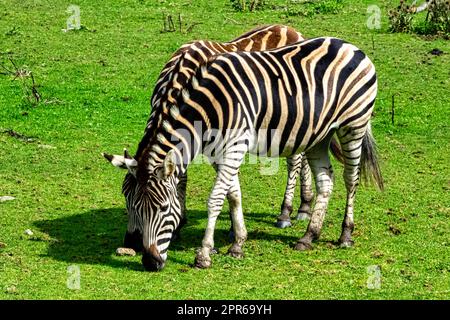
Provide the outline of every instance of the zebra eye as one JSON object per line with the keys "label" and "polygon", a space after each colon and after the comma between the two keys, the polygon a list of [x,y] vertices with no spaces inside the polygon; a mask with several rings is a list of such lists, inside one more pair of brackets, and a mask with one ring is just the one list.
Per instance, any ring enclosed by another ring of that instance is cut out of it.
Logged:
{"label": "zebra eye", "polygon": [[160,208],[160,210],[164,212],[168,211],[169,206],[167,203],[166,205],[162,205]]}

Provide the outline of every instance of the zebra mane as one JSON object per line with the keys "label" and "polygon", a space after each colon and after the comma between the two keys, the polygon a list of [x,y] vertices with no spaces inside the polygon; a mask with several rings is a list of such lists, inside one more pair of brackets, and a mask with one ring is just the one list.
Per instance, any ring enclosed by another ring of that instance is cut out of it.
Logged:
{"label": "zebra mane", "polygon": [[[160,76],[157,81],[151,100],[152,106],[152,110],[146,127],[144,136],[139,145],[135,158],[140,162],[146,158],[145,154],[147,149],[156,141],[156,133],[162,122],[168,118],[170,110],[174,105],[178,107],[183,103],[182,94],[183,90],[188,86],[192,79],[203,65],[208,62],[210,58],[214,56],[213,50],[209,47],[215,45],[220,46],[224,45],[218,42],[206,41],[194,41],[182,46],[174,53],[169,61],[165,66]],[[191,68],[186,68],[187,55],[193,56],[200,64]],[[205,48],[211,52],[207,53],[201,49]],[[202,51],[206,58],[203,57],[198,51]],[[230,43],[228,46],[233,45]]]}
{"label": "zebra mane", "polygon": [[172,55],[170,59],[165,65],[156,83],[151,99],[151,105],[152,109],[147,123],[144,136],[139,144],[135,159],[144,165],[148,165],[148,158],[152,144],[157,143],[157,139],[156,134],[164,120],[170,119],[170,111],[174,106],[179,108],[184,104],[183,92],[189,92],[195,83],[195,78],[211,64],[220,53],[226,53],[240,51],[246,51],[249,44],[255,43],[258,47],[265,35],[268,31],[276,35],[269,40],[264,40],[272,43],[272,47],[280,42],[280,30],[285,29],[285,36],[290,39],[290,43],[294,39],[303,39],[300,33],[291,28],[280,25],[264,25],[256,28],[228,42],[218,42],[197,40],[183,45]]}
{"label": "zebra mane", "polygon": [[152,95],[151,101],[154,102],[154,98],[159,94],[162,89],[161,86],[165,83],[169,83],[172,79],[174,74],[174,70],[178,67],[179,58],[188,50],[192,43],[188,43],[183,45],[174,53],[172,55],[169,61],[165,64],[155,85],[155,89]]}
{"label": "zebra mane", "polygon": [[[180,47],[172,56],[168,63],[164,67],[156,83],[154,91],[151,100],[153,110],[159,109],[163,102],[177,98],[180,94],[183,87],[189,80],[192,75],[195,74],[197,67],[191,68],[185,66],[190,63],[186,58],[187,55],[191,55],[198,61],[201,63],[203,59],[201,55],[198,51],[202,51],[202,49],[207,48],[210,50],[210,45],[205,45],[204,41],[194,41]],[[211,44],[215,42],[208,41],[206,43]]]}
{"label": "zebra mane", "polygon": [[[204,48],[208,48],[211,52],[210,46],[215,45],[221,45],[220,43],[210,41],[206,42],[202,41],[194,41],[182,46],[174,53],[169,61],[165,66],[160,76],[157,81],[151,100],[151,104],[152,108],[150,116],[147,122],[146,131],[151,130],[152,127],[155,128],[154,124],[159,122],[161,111],[167,114],[168,110],[162,110],[164,109],[170,109],[170,104],[175,105],[181,95],[183,89],[189,82],[199,68],[191,63],[191,68],[185,66],[190,63],[186,57],[188,55],[193,57],[201,64],[212,56],[213,56],[212,52],[207,54],[205,53]],[[198,51],[202,51],[206,58],[205,60]],[[165,102],[167,104],[165,108],[163,107]]]}

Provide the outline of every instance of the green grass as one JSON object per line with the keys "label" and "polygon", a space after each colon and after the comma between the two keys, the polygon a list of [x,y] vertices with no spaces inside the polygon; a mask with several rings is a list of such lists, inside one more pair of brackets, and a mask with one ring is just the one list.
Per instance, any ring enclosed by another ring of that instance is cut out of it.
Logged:
{"label": "green grass", "polygon": [[[388,1],[376,1],[382,10],[382,29],[366,29],[367,6],[374,1],[344,1],[339,14],[320,14],[309,17],[288,15],[281,9],[259,10],[253,13],[236,12],[227,1],[137,1],[76,1],[81,9],[81,23],[87,29],[63,33],[68,15],[66,1],[30,1],[8,0],[0,2],[0,53],[10,52],[16,63],[33,71],[43,102],[33,107],[24,97],[20,82],[7,75],[0,75],[0,130],[10,129],[38,140],[27,143],[0,133],[0,195],[14,196],[17,200],[0,203],[0,241],[7,246],[0,249],[0,299],[369,299],[450,299],[450,165],[450,72],[450,44],[442,39],[427,40],[413,35],[388,33]],[[358,192],[355,211],[355,248],[339,249],[333,243],[339,236],[345,201],[341,166],[335,162],[336,182],[321,239],[310,252],[296,252],[291,247],[306,229],[306,222],[299,222],[291,229],[279,230],[272,226],[282,201],[286,176],[284,160],[280,162],[280,172],[274,176],[261,176],[256,165],[244,165],[241,174],[244,210],[249,235],[243,261],[226,256],[229,223],[225,208],[217,226],[216,241],[220,254],[213,256],[213,266],[209,271],[191,268],[196,248],[200,246],[206,220],[206,201],[212,184],[213,170],[207,165],[191,166],[188,188],[188,224],[182,232],[183,239],[172,246],[166,268],[160,273],[145,273],[138,257],[116,257],[114,251],[121,243],[126,227],[124,200],[120,192],[123,173],[111,167],[100,155],[102,151],[117,153],[126,147],[135,152],[149,113],[149,98],[160,70],[170,56],[181,44],[194,39],[229,40],[259,24],[288,23],[309,37],[326,35],[339,37],[355,44],[369,55],[378,70],[379,92],[372,129],[378,142],[387,191],[381,193],[370,187],[361,187]],[[201,21],[189,34],[161,33],[163,13],[176,17],[179,12],[188,25]],[[81,273],[81,290],[69,290],[66,285],[69,265],[78,265]],[[380,265],[382,278],[381,289],[369,290],[367,267]],[[395,124],[391,124],[391,97],[395,94]],[[435,48],[445,51],[442,56],[434,56],[427,52]],[[34,236],[24,235],[25,229],[32,229]],[[39,144],[50,145],[56,149],[43,149]],[[5,55],[0,62],[9,65]]]}

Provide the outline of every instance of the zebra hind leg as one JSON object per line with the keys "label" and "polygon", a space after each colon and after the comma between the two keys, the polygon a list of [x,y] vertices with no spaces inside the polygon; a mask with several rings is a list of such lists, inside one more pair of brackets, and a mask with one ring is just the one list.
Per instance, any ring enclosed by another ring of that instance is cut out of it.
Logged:
{"label": "zebra hind leg", "polygon": [[328,154],[328,139],[317,146],[307,153],[307,157],[316,181],[317,198],[315,203],[307,230],[301,239],[299,239],[295,247],[295,249],[300,251],[312,249],[312,241],[316,240],[319,238],[321,230],[326,213],[329,200],[333,187],[333,171]]}
{"label": "zebra hind leg", "polygon": [[353,207],[356,190],[359,183],[360,169],[361,156],[363,141],[366,131],[366,125],[358,128],[340,128],[337,133],[342,147],[342,151],[344,159],[344,171],[343,175],[347,193],[347,198],[345,214],[342,224],[342,232],[339,241],[340,247],[351,247],[354,243],[352,239],[352,234],[354,227]]}
{"label": "zebra hind leg", "polygon": [[297,182],[297,178],[300,172],[302,160],[302,156],[301,154],[295,155],[286,158],[288,174],[288,177],[284,197],[283,202],[281,208],[281,214],[277,218],[276,227],[280,228],[284,228],[292,226],[290,216],[293,210],[293,206],[292,205],[296,186]]}
{"label": "zebra hind leg", "polygon": [[231,218],[234,237],[234,241],[232,245],[228,250],[228,254],[236,258],[242,258],[244,254],[242,247],[244,243],[247,238],[247,231],[245,226],[244,221],[243,213],[241,203],[241,190],[237,174],[233,180],[230,188],[228,192],[227,197],[229,202],[230,210],[230,216]]}
{"label": "zebra hind leg", "polygon": [[301,198],[301,204],[299,210],[298,208],[297,220],[310,220],[311,216],[311,208],[314,197],[314,192],[312,186],[312,179],[311,170],[307,158],[304,154],[300,154],[302,155],[301,160],[301,170],[300,174],[301,182],[300,188]]}

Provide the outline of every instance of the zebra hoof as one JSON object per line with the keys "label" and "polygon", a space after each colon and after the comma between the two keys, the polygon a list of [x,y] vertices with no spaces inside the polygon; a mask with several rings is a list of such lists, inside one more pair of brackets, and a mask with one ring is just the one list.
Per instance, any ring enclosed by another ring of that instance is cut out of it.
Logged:
{"label": "zebra hoof", "polygon": [[232,257],[237,259],[241,259],[244,258],[244,254],[243,251],[239,252],[235,251],[229,251],[228,254]]}
{"label": "zebra hoof", "polygon": [[277,228],[282,228],[280,229],[291,227],[292,225],[293,224],[289,221],[282,220],[278,220],[275,225],[276,225]]}
{"label": "zebra hoof", "polygon": [[342,248],[349,248],[353,246],[354,245],[354,241],[349,239],[348,240],[342,241],[339,242],[339,246]]}
{"label": "zebra hoof", "polygon": [[242,259],[244,257],[244,253],[241,247],[237,245],[232,245],[228,251],[228,254],[233,257],[238,259]]}
{"label": "zebra hoof", "polygon": [[312,250],[313,248],[311,244],[306,242],[298,241],[294,248],[294,249],[298,251],[303,251]]}
{"label": "zebra hoof", "polygon": [[299,211],[296,218],[298,220],[302,220],[302,221],[306,220],[310,220],[310,214],[308,212],[300,211]]}
{"label": "zebra hoof", "polygon": [[210,268],[212,264],[212,262],[210,258],[208,259],[203,258],[205,257],[199,257],[197,256],[195,260],[195,267],[199,268],[204,269]]}

